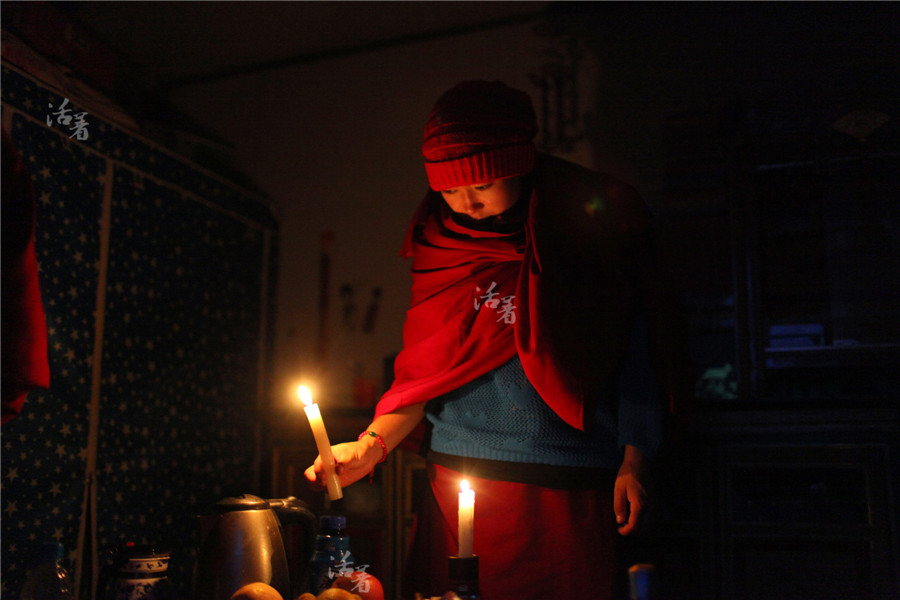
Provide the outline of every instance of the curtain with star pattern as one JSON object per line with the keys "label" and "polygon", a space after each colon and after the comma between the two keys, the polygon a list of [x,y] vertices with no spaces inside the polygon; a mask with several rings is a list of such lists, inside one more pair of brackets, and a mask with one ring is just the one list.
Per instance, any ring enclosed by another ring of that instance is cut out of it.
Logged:
{"label": "curtain with star pattern", "polygon": [[30,393],[21,414],[3,426],[0,477],[1,596],[16,598],[37,549],[46,540],[65,544],[67,564],[77,575],[80,598],[86,599],[109,550],[131,542],[172,552],[169,573],[175,598],[188,598],[196,548],[195,515],[220,498],[243,493],[259,493],[259,421],[265,378],[269,303],[278,223],[266,199],[228,182],[73,103],[66,104],[88,124],[80,134],[54,115],[67,96],[5,62],[2,71],[2,120],[30,173],[37,199],[36,243],[42,299],[47,319],[51,388]]}

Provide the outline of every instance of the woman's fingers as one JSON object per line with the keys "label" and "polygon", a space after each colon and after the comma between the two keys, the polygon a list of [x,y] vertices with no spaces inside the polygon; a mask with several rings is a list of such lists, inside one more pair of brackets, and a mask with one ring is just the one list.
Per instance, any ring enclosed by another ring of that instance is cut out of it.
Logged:
{"label": "woman's fingers", "polygon": [[321,480],[320,474],[316,472],[314,464],[305,470],[304,474],[310,486],[316,489],[324,489],[325,486]]}
{"label": "woman's fingers", "polygon": [[[332,452],[335,463],[334,469],[339,478],[342,487],[352,484],[365,476],[371,471],[371,467],[364,461],[364,450],[356,441],[332,446]],[[313,464],[305,470],[304,474],[310,485],[315,489],[320,490],[325,488],[324,469],[321,456],[317,456]]]}

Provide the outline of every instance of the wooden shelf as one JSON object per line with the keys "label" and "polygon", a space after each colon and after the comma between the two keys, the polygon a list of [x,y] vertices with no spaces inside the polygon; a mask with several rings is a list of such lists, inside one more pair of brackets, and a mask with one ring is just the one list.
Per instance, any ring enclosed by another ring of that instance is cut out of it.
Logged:
{"label": "wooden shelf", "polygon": [[895,365],[900,364],[900,344],[892,343],[883,344],[867,344],[840,346],[797,347],[775,348],[765,348],[765,355],[768,368],[823,367],[827,366],[880,365]]}

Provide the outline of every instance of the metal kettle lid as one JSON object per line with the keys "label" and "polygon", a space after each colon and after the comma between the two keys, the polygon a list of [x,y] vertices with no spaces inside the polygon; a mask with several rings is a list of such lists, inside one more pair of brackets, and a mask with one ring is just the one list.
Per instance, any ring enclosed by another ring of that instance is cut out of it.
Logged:
{"label": "metal kettle lid", "polygon": [[247,494],[244,494],[239,496],[222,499],[216,503],[217,509],[221,512],[227,512],[251,510],[266,510],[270,508],[268,501],[256,496]]}

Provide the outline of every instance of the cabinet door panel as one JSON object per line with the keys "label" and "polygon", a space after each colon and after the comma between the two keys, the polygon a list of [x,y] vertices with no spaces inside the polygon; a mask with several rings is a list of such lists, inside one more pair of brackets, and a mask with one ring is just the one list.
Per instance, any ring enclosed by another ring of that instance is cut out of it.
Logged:
{"label": "cabinet door panel", "polygon": [[862,540],[834,540],[807,539],[803,540],[739,540],[735,542],[734,561],[734,577],[730,597],[739,600],[770,600],[774,598],[797,600],[860,600],[872,598],[872,574],[869,542]]}

